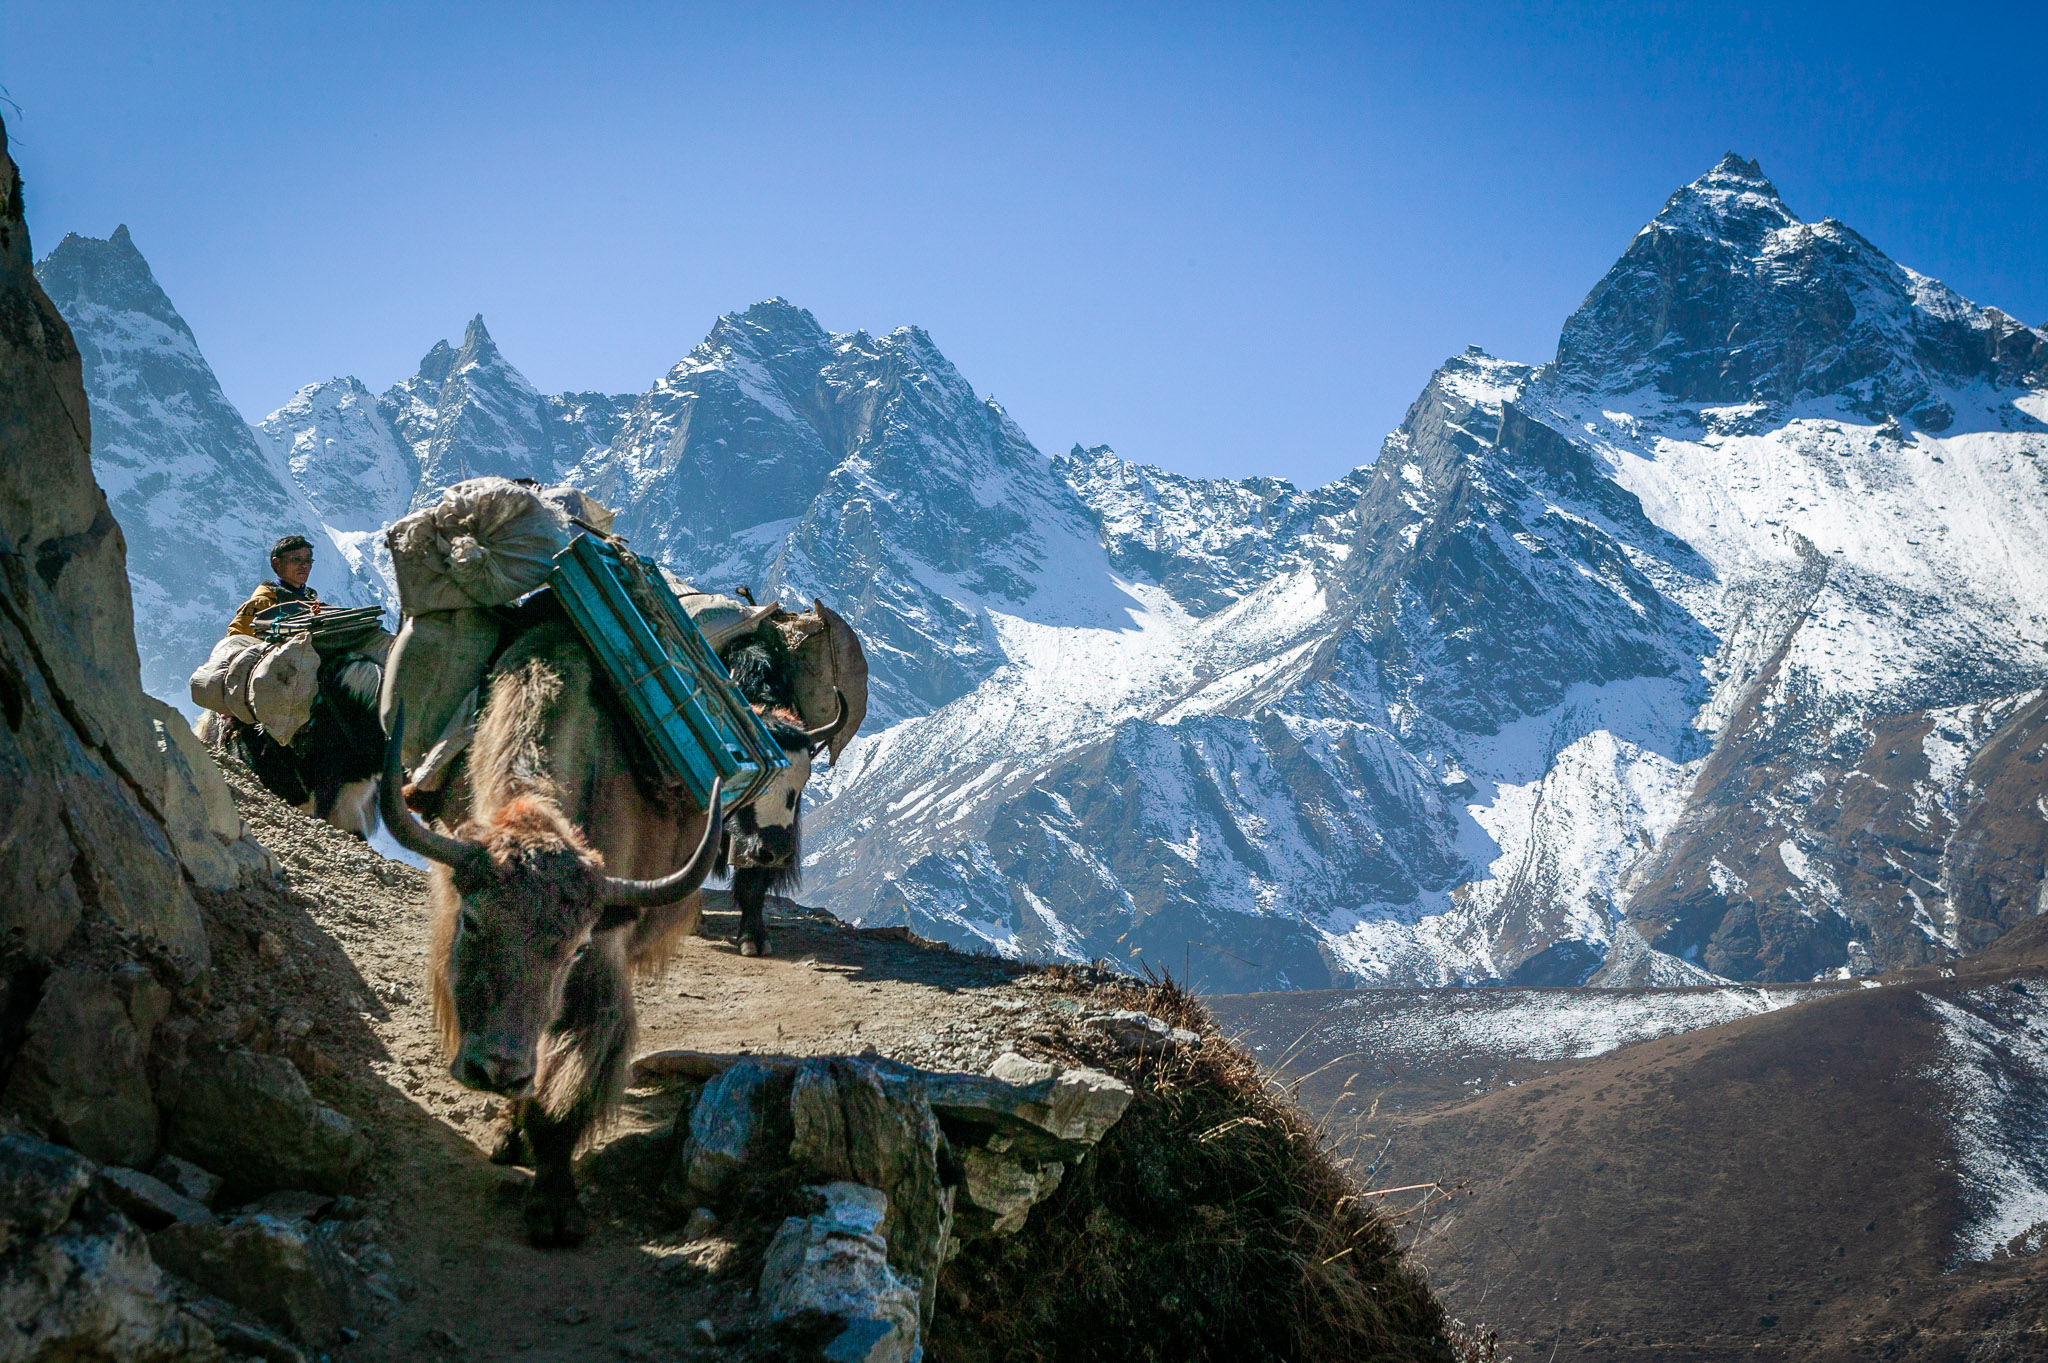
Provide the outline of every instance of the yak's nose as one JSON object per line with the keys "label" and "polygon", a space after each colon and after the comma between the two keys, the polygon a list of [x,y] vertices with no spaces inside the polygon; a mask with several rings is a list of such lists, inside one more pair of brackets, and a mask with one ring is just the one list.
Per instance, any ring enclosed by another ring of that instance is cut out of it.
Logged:
{"label": "yak's nose", "polygon": [[465,1046],[451,1065],[451,1074],[459,1082],[469,1088],[515,1098],[525,1096],[534,1078],[534,1064],[526,1055],[504,1048]]}

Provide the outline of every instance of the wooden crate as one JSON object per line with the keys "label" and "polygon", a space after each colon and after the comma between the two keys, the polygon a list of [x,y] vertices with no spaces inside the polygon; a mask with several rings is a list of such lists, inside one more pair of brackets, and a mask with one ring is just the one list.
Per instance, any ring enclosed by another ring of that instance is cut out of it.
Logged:
{"label": "wooden crate", "polygon": [[608,676],[666,783],[704,808],[714,777],[724,780],[723,801],[728,810],[754,799],[789,759],[730,680],[726,669],[674,597],[660,571],[613,543],[584,532],[556,557],[549,585]]}

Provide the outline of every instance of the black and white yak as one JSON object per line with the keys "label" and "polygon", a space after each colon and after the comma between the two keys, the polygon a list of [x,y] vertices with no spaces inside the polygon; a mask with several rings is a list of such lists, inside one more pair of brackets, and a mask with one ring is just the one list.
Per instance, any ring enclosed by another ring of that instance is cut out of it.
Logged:
{"label": "black and white yak", "polygon": [[273,740],[261,727],[209,710],[194,727],[202,741],[239,757],[266,788],[279,799],[367,841],[377,825],[377,789],[383,761],[384,738],[378,712],[383,670],[375,660],[357,654],[325,659],[319,667],[318,682],[309,717],[285,745]]}
{"label": "black and white yak", "polygon": [[801,885],[801,800],[816,756],[836,734],[848,715],[844,695],[838,696],[838,712],[833,723],[820,731],[806,730],[797,709],[795,660],[778,632],[770,625],[730,641],[719,652],[735,686],[756,711],[789,760],[789,767],[757,800],[734,812],[716,870],[731,870],[733,895],[741,916],[738,944],[743,956],[761,956],[771,952],[763,911],[767,894],[791,891]]}

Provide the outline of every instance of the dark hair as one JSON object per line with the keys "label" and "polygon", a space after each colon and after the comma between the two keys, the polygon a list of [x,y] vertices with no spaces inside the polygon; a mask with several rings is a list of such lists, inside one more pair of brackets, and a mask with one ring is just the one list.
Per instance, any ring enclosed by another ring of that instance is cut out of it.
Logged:
{"label": "dark hair", "polygon": [[294,550],[303,549],[311,550],[313,546],[305,536],[294,534],[285,537],[277,541],[271,551],[270,556],[273,561]]}
{"label": "dark hair", "polygon": [[783,708],[795,705],[795,662],[778,631],[770,626],[755,630],[727,643],[718,653],[736,688],[753,705]]}

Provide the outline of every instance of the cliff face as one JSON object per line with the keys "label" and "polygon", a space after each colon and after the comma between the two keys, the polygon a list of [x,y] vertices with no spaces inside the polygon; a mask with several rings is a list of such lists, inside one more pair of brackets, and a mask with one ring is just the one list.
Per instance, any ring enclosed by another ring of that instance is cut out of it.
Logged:
{"label": "cliff face", "polygon": [[91,426],[79,352],[69,328],[36,280],[23,216],[19,175],[11,159],[0,154],[0,476],[0,783],[10,794],[0,805],[0,929],[6,954],[5,1014],[15,1015],[89,912],[159,941],[197,969],[207,963],[207,944],[192,890],[233,886],[242,826],[212,764],[188,760],[197,751],[181,718],[141,692],[123,533],[94,477],[89,454]]}
{"label": "cliff face", "polygon": [[[243,1010],[218,1007],[235,972],[221,966],[232,950],[251,955],[248,943],[208,936],[223,906],[285,897],[269,853],[249,836],[223,778],[178,713],[142,691],[124,536],[95,477],[81,350],[33,271],[18,174],[0,128],[0,1166],[6,1182],[0,1300],[7,1304],[4,1357],[147,1363],[224,1359],[214,1328],[165,1280],[143,1231],[175,1217],[194,1235],[227,1235],[202,1204],[140,1171],[179,1167],[243,1196],[285,1186],[338,1186],[364,1157],[361,1140],[346,1117],[318,1106],[292,1061],[247,1050]],[[317,1159],[280,1171],[277,1156],[324,1140]],[[256,933],[247,914],[227,914],[237,936]],[[155,1166],[163,1153],[210,1166]]]}

